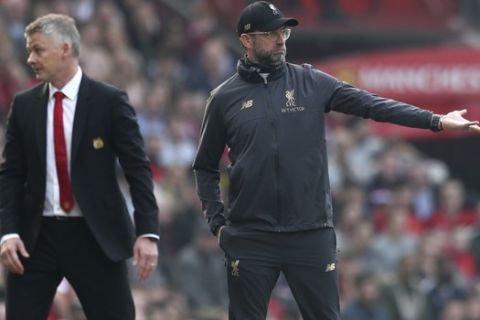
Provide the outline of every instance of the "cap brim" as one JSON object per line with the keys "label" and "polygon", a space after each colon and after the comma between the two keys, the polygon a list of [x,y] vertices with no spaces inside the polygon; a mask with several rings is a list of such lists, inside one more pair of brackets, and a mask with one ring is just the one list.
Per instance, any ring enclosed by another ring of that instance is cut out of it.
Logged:
{"label": "cap brim", "polygon": [[294,27],[298,25],[299,24],[297,19],[293,18],[288,18],[284,17],[286,18],[280,18],[273,21],[266,25],[261,27],[258,31],[273,31],[278,29],[283,26]]}

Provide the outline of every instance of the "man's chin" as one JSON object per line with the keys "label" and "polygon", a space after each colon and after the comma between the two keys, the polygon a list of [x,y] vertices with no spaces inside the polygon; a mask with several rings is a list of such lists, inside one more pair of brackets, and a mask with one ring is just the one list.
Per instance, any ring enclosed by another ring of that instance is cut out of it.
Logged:
{"label": "man's chin", "polygon": [[269,66],[273,66],[273,67],[281,65],[286,62],[285,57],[286,56],[282,53],[278,53],[280,54],[270,54],[269,56],[263,57],[263,59],[262,60],[260,56],[259,59],[259,63],[263,65]]}
{"label": "man's chin", "polygon": [[38,81],[46,82],[47,81],[45,75],[39,74],[41,73],[37,73],[36,72],[35,77]]}
{"label": "man's chin", "polygon": [[285,63],[286,59],[285,58],[285,54],[283,53],[279,54],[272,55],[272,65],[276,65],[277,66],[282,64]]}

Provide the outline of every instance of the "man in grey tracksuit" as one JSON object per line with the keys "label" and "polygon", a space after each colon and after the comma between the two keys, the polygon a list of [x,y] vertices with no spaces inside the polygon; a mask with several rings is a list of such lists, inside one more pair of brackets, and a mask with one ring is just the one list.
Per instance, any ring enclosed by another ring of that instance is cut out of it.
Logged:
{"label": "man in grey tracksuit", "polygon": [[[269,298],[280,272],[284,272],[304,319],[339,319],[339,304],[336,265],[336,244],[332,218],[332,207],[327,166],[324,119],[326,112],[335,111],[405,126],[434,130],[467,128],[479,132],[478,122],[472,122],[463,118],[464,111],[455,111],[443,116],[400,102],[379,97],[351,86],[307,65],[295,65],[285,61],[286,48],[285,43],[291,32],[289,28],[298,25],[297,19],[284,17],[274,5],[263,0],[247,6],[240,15],[237,31],[246,53],[245,57],[239,60],[236,74],[211,92],[203,122],[200,141],[193,167],[203,210],[212,231],[218,238],[227,260],[230,305],[229,309],[230,319],[265,319]],[[226,146],[231,163],[229,167],[229,207],[225,209],[221,200],[219,184],[219,163]]]}

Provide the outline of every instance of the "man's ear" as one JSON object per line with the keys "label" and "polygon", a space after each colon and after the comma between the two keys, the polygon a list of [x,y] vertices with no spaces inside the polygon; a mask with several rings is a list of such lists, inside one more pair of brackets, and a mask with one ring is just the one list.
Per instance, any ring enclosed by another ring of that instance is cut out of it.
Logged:
{"label": "man's ear", "polygon": [[249,35],[245,34],[241,34],[239,39],[243,47],[247,49],[251,48],[252,44],[252,39]]}
{"label": "man's ear", "polygon": [[71,55],[72,53],[72,48],[71,44],[67,42],[63,42],[62,47],[63,56],[64,55]]}

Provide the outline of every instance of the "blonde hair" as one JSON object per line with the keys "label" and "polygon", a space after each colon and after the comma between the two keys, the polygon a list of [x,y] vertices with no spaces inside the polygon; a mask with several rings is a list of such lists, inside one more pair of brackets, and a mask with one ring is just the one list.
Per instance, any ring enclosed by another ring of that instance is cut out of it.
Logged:
{"label": "blonde hair", "polygon": [[72,48],[72,51],[75,57],[79,57],[80,51],[80,36],[75,24],[74,18],[61,14],[48,14],[38,18],[25,27],[25,32],[24,34],[25,38],[35,33],[41,33],[50,36],[59,43],[62,40],[69,42]]}

